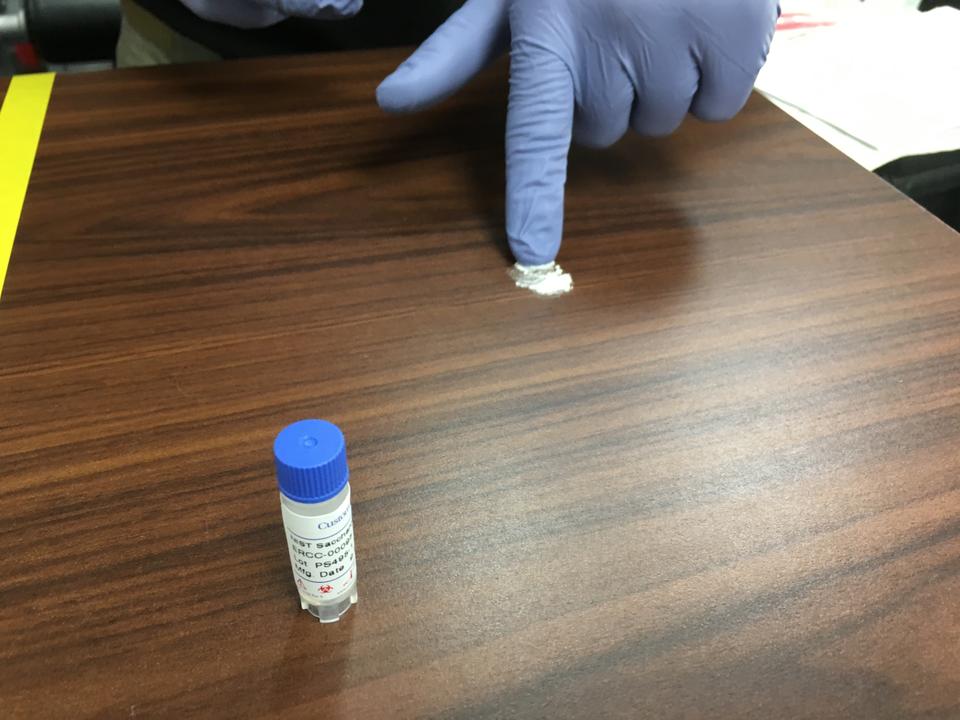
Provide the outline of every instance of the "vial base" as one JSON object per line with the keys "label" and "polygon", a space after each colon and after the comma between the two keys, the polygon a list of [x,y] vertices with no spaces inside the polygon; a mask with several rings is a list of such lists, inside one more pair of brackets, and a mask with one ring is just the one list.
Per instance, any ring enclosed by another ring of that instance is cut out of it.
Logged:
{"label": "vial base", "polygon": [[305,610],[318,619],[322,623],[333,623],[338,621],[352,606],[358,602],[358,596],[356,586],[354,586],[352,593],[346,595],[340,600],[328,603],[316,604],[309,603],[302,596],[300,599],[301,609]]}

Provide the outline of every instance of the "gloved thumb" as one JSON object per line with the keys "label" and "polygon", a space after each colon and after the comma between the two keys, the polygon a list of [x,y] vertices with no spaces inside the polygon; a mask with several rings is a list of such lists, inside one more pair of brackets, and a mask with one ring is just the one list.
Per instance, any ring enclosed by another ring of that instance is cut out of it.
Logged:
{"label": "gloved thumb", "polygon": [[267,0],[276,6],[287,15],[319,19],[335,19],[345,17],[350,17],[359,13],[363,6],[363,0]]}
{"label": "gloved thumb", "polygon": [[407,112],[422,109],[438,102],[453,94],[493,60],[505,52],[509,44],[508,0],[468,0],[464,6],[454,14],[409,57],[397,70],[384,80],[377,90],[377,101],[384,110],[391,112]]}

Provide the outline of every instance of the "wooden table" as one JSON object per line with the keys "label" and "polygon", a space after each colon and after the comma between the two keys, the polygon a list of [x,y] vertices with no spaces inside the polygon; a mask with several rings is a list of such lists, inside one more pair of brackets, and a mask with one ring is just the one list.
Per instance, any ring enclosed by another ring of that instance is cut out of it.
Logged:
{"label": "wooden table", "polygon": [[[577,152],[572,161],[563,262],[577,283],[569,297],[541,299],[511,285],[502,233],[504,80],[498,70],[437,111],[406,119],[383,116],[371,101],[375,84],[401,56],[381,53],[58,77],[0,310],[0,698],[3,717],[579,718],[947,718],[960,711],[960,237],[757,97],[734,123],[711,127],[691,121],[670,140],[629,139],[608,152]],[[360,574],[360,604],[338,625],[323,626],[299,610],[284,543],[271,457],[272,437],[289,421],[317,415],[339,422],[349,439]]]}

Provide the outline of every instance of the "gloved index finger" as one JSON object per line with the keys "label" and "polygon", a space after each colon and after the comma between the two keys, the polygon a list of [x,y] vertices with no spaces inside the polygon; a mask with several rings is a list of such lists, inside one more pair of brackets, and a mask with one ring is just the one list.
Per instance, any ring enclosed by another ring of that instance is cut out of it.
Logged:
{"label": "gloved index finger", "polygon": [[559,57],[537,45],[515,38],[511,53],[511,73],[506,145],[507,183],[506,219],[508,240],[516,260],[523,265],[538,265],[553,262],[559,250],[563,231],[564,197],[569,150],[571,145],[575,95],[572,77],[567,66]]}

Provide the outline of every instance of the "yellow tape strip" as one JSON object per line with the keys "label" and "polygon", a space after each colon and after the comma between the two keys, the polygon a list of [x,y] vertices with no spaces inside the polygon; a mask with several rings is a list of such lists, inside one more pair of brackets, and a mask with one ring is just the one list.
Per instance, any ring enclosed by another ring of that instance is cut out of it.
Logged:
{"label": "yellow tape strip", "polygon": [[11,79],[0,112],[0,296],[2,296],[3,286],[41,133],[54,79],[54,73],[15,76]]}

